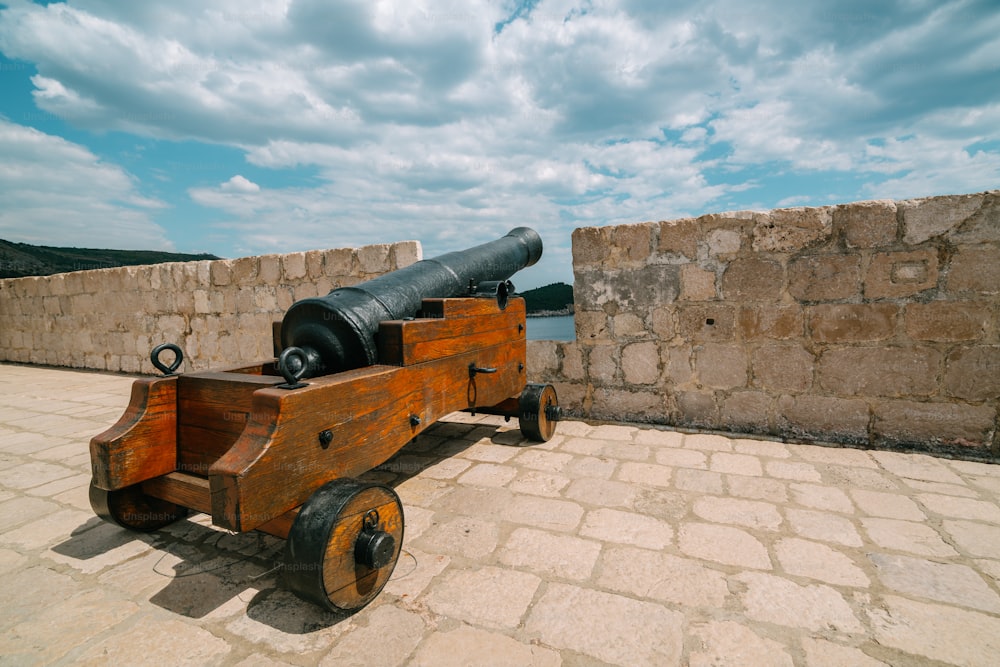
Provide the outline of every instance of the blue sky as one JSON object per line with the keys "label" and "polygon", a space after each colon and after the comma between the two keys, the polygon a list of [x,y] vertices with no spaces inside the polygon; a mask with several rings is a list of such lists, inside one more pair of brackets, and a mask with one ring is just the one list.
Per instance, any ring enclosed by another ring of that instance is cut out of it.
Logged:
{"label": "blue sky", "polygon": [[301,0],[153,1],[84,0],[66,3],[0,3],[0,238],[36,244],[207,252],[227,257],[417,239],[427,257],[487,241],[520,224],[536,227],[547,244],[544,258],[515,281],[522,290],[558,280],[571,282],[570,234],[575,227],[669,219],[712,212],[973,192],[1000,187],[1000,8],[996,1],[848,0],[837,2],[714,0],[578,0],[422,2]]}

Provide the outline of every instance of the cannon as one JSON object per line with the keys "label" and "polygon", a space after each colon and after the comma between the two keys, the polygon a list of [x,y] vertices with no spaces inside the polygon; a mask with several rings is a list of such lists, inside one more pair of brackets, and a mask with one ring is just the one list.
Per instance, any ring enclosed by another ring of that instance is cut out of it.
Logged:
{"label": "cannon", "polygon": [[[274,329],[275,357],[235,368],[177,374],[184,353],[170,343],[155,347],[150,357],[163,376],[135,380],[128,407],[115,425],[92,439],[90,501],[97,516],[134,531],[153,531],[196,511],[211,515],[213,525],[235,532],[256,530],[287,540],[282,565],[284,583],[300,597],[337,613],[354,613],[375,598],[390,578],[403,545],[404,517],[401,501],[391,486],[357,478],[378,467],[440,418],[460,410],[516,417],[523,436],[539,443],[552,438],[560,415],[554,387],[526,382],[525,307],[509,280],[514,273],[537,262],[543,252],[540,236],[529,228],[516,228],[498,240],[419,262],[358,285],[335,289],[326,296],[295,301]],[[167,348],[176,355],[169,366],[159,359]]]}

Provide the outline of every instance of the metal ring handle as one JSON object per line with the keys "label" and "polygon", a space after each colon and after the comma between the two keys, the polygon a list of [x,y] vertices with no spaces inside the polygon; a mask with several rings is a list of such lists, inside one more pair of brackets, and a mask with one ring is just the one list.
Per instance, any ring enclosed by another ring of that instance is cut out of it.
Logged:
{"label": "metal ring handle", "polygon": [[[150,359],[154,367],[158,370],[165,376],[169,376],[174,375],[176,370],[180,367],[184,357],[183,353],[180,347],[171,343],[164,343],[153,348],[150,354]],[[175,357],[172,363],[168,366],[162,363],[159,358],[160,354],[165,350],[170,350],[174,353]]]}
{"label": "metal ring handle", "polygon": [[292,346],[283,350],[278,360],[278,370],[286,381],[284,388],[296,388],[305,386],[298,381],[307,373],[308,363],[308,358],[305,352],[301,348]]}

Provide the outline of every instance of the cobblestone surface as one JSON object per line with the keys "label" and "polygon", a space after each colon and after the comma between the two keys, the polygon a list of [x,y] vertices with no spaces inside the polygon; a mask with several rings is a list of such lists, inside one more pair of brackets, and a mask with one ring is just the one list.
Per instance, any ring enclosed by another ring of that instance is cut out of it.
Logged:
{"label": "cobblestone surface", "polygon": [[532,446],[500,418],[452,414],[369,476],[395,487],[405,503],[406,538],[394,576],[374,603],[350,618],[336,617],[296,598],[284,588],[277,570],[284,542],[258,533],[230,535],[199,514],[150,534],[131,533],[98,520],[88,506],[89,439],[117,421],[129,399],[131,377],[0,364],[0,665],[84,664],[259,665],[754,665],[996,665],[1000,645],[1000,466],[944,460],[921,455],[817,447],[629,426],[563,422],[550,442]]}

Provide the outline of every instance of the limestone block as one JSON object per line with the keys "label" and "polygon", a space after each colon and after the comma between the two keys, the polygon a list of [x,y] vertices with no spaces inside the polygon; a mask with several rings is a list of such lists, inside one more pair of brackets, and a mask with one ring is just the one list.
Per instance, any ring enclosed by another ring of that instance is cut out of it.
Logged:
{"label": "limestone block", "polygon": [[750,258],[733,260],[722,275],[722,293],[724,299],[739,301],[779,301],[784,288],[784,270],[778,262],[752,257]]}
{"label": "limestone block", "polygon": [[387,244],[374,244],[359,248],[357,252],[360,270],[364,274],[381,274],[388,271],[390,264],[390,252],[391,246]]}
{"label": "limestone block", "polygon": [[623,347],[621,353],[621,362],[623,378],[626,383],[644,385],[654,384],[659,378],[659,350],[657,344],[651,341],[635,343]]}
{"label": "limestone block", "polygon": [[873,430],[876,436],[891,442],[906,443],[936,443],[977,447],[989,447],[993,431],[996,408],[987,405],[975,406],[958,403],[931,403],[898,400],[894,401],[881,401],[875,404]]}
{"label": "limestone block", "polygon": [[721,228],[711,230],[706,234],[706,238],[708,249],[708,255],[716,257],[730,257],[736,255],[742,247],[742,235],[738,229],[728,229]]}
{"label": "limestone block", "polygon": [[1000,293],[1000,245],[994,244],[983,244],[974,246],[961,246],[952,259],[947,280],[947,289],[952,292],[962,292],[967,291],[985,294],[995,294]]}
{"label": "limestone block", "polygon": [[961,244],[969,244],[987,242],[1000,242],[1000,190],[994,190],[983,193],[983,200],[980,208],[962,223],[948,234],[949,240]]}
{"label": "limestone block", "polygon": [[391,270],[395,270],[406,267],[422,260],[422,247],[419,241],[404,241],[393,244],[391,251]]}
{"label": "limestone block", "polygon": [[754,214],[753,242],[752,246],[755,251],[774,252],[784,252],[797,251],[823,243],[830,237],[832,229],[832,207],[774,209],[767,213]]}
{"label": "limestone block", "polygon": [[603,344],[589,347],[588,361],[589,377],[593,384],[611,384],[617,380],[617,365],[616,361],[619,351],[618,346],[614,345]]}
{"label": "limestone block", "polygon": [[[259,257],[244,257],[232,260],[230,268],[231,276],[231,281],[241,286],[249,285],[256,281],[258,273]],[[213,280],[218,279],[213,275]]]}
{"label": "limestone block", "polygon": [[807,395],[795,396],[784,395],[777,400],[777,424],[781,431],[818,437],[835,437],[839,440],[851,442],[866,442],[868,438],[869,408],[864,400]]}
{"label": "limestone block", "polygon": [[230,285],[232,274],[232,262],[229,260],[217,260],[211,262],[210,267],[211,284],[215,286],[226,286]]}
{"label": "limestone block", "polygon": [[823,304],[809,308],[809,329],[813,340],[826,343],[838,343],[887,340],[893,337],[898,309],[896,305],[889,303],[870,303],[866,304]]}
{"label": "limestone block", "polygon": [[282,280],[291,283],[296,283],[303,280],[306,276],[305,252],[299,252],[297,253],[291,253],[280,256],[282,268]]}
{"label": "limestone block", "polygon": [[934,348],[920,346],[908,347],[879,347],[833,348],[824,352],[818,365],[819,384],[828,391],[845,396],[885,396],[930,395],[935,393],[944,356]]}
{"label": "limestone block", "polygon": [[1000,346],[971,346],[957,348],[947,355],[944,381],[944,391],[947,395],[968,400],[995,400],[1000,397]]}
{"label": "limestone block", "polygon": [[790,263],[788,269],[789,283],[788,288],[789,294],[801,301],[825,301],[850,299],[860,295],[861,260],[860,255],[815,255],[796,258]]}
{"label": "limestone block", "polygon": [[748,359],[746,351],[742,346],[713,343],[707,343],[695,349],[695,370],[702,385],[708,387],[720,389],[730,389],[747,386]]}
{"label": "limestone block", "polygon": [[906,244],[915,245],[946,233],[958,227],[981,207],[984,198],[983,194],[943,196],[902,201],[896,205],[902,216],[904,234],[903,239]]}
{"label": "limestone block", "polygon": [[313,250],[305,252],[305,260],[306,278],[314,283],[324,272],[324,253],[319,250]]}
{"label": "limestone block", "polygon": [[680,292],[680,274],[679,267],[675,265],[650,265],[630,270],[581,269],[578,265],[575,270],[574,295],[577,307],[586,310],[596,310],[608,306],[613,312],[645,310],[675,301]]}
{"label": "limestone block", "polygon": [[662,306],[652,310],[651,323],[652,332],[658,337],[663,340],[670,340],[674,335],[674,311],[672,307],[668,306]]}
{"label": "limestone block", "polygon": [[906,306],[905,315],[905,328],[907,334],[911,339],[940,342],[972,341],[981,339],[985,336],[993,316],[988,306],[981,302],[957,301],[953,302],[933,301],[928,303],[911,303]]}
{"label": "limestone block", "polygon": [[772,397],[764,392],[750,391],[735,391],[723,400],[721,406],[721,419],[723,427],[727,430],[738,432],[763,432],[769,430],[771,406],[773,402]]}
{"label": "limestone block", "polygon": [[813,385],[814,355],[797,343],[776,343],[763,345],[753,351],[751,358],[754,380],[752,385],[768,390],[782,392],[801,393],[809,390]]}
{"label": "limestone block", "polygon": [[744,340],[751,341],[765,339],[777,339],[782,340],[793,339],[802,337],[804,320],[802,307],[797,305],[790,306],[761,304],[741,307],[738,316],[738,325],[740,334]]}
{"label": "limestone block", "polygon": [[706,270],[694,264],[681,265],[680,273],[681,287],[680,300],[697,301],[713,300],[717,298],[715,282],[716,277],[714,271]]}
{"label": "limestone block", "polygon": [[582,341],[606,341],[610,339],[610,333],[608,323],[608,316],[602,311],[588,311],[576,310],[574,314],[574,320],[576,339]]}
{"label": "limestone block", "polygon": [[726,342],[734,339],[735,327],[735,309],[732,305],[720,304],[693,304],[677,307],[678,333],[686,342]]}
{"label": "limestone block", "polygon": [[874,299],[907,297],[937,286],[939,270],[937,253],[930,249],[914,251],[878,253],[873,257],[866,274],[864,292],[865,297]]}
{"label": "limestone block", "polygon": [[607,419],[613,421],[628,421],[632,420],[647,421],[662,417],[665,412],[663,395],[655,391],[638,391],[634,392],[607,387],[595,387],[593,390],[591,411],[596,418]]}
{"label": "limestone block", "polygon": [[701,391],[678,391],[675,396],[678,410],[678,423],[684,425],[714,427],[720,424],[718,410],[713,393]]}
{"label": "limestone block", "polygon": [[836,207],[833,212],[833,223],[835,228],[843,230],[846,243],[849,248],[873,248],[892,244],[897,238],[897,207],[893,200],[874,200],[847,204]]}
{"label": "limestone block", "polygon": [[637,224],[621,225],[610,228],[611,245],[608,258],[610,262],[617,266],[641,265],[646,263],[651,253],[651,249],[654,227],[653,223],[641,223]]}
{"label": "limestone block", "polygon": [[573,264],[575,268],[582,269],[590,266],[599,265],[610,255],[610,229],[605,227],[585,227],[574,229],[571,239],[572,246]]}
{"label": "limestone block", "polygon": [[646,327],[641,317],[634,313],[629,312],[620,313],[612,317],[612,326],[614,338],[618,339],[625,338],[632,338],[642,336],[646,333]]}
{"label": "limestone block", "polygon": [[659,237],[657,250],[661,253],[681,255],[691,260],[696,259],[698,252],[698,243],[702,235],[701,227],[698,220],[690,218],[660,222]]}
{"label": "limestone block", "polygon": [[562,376],[568,380],[581,381],[585,378],[581,346],[575,343],[560,343],[559,346],[561,353],[562,362],[561,369]]}
{"label": "limestone block", "polygon": [[258,280],[259,284],[276,285],[281,281],[281,256],[276,254],[268,254],[259,257],[259,263]]}
{"label": "limestone block", "polygon": [[527,367],[535,374],[545,377],[549,377],[555,374],[559,365],[559,360],[557,350],[559,345],[554,341],[548,341],[532,340],[527,342]]}

